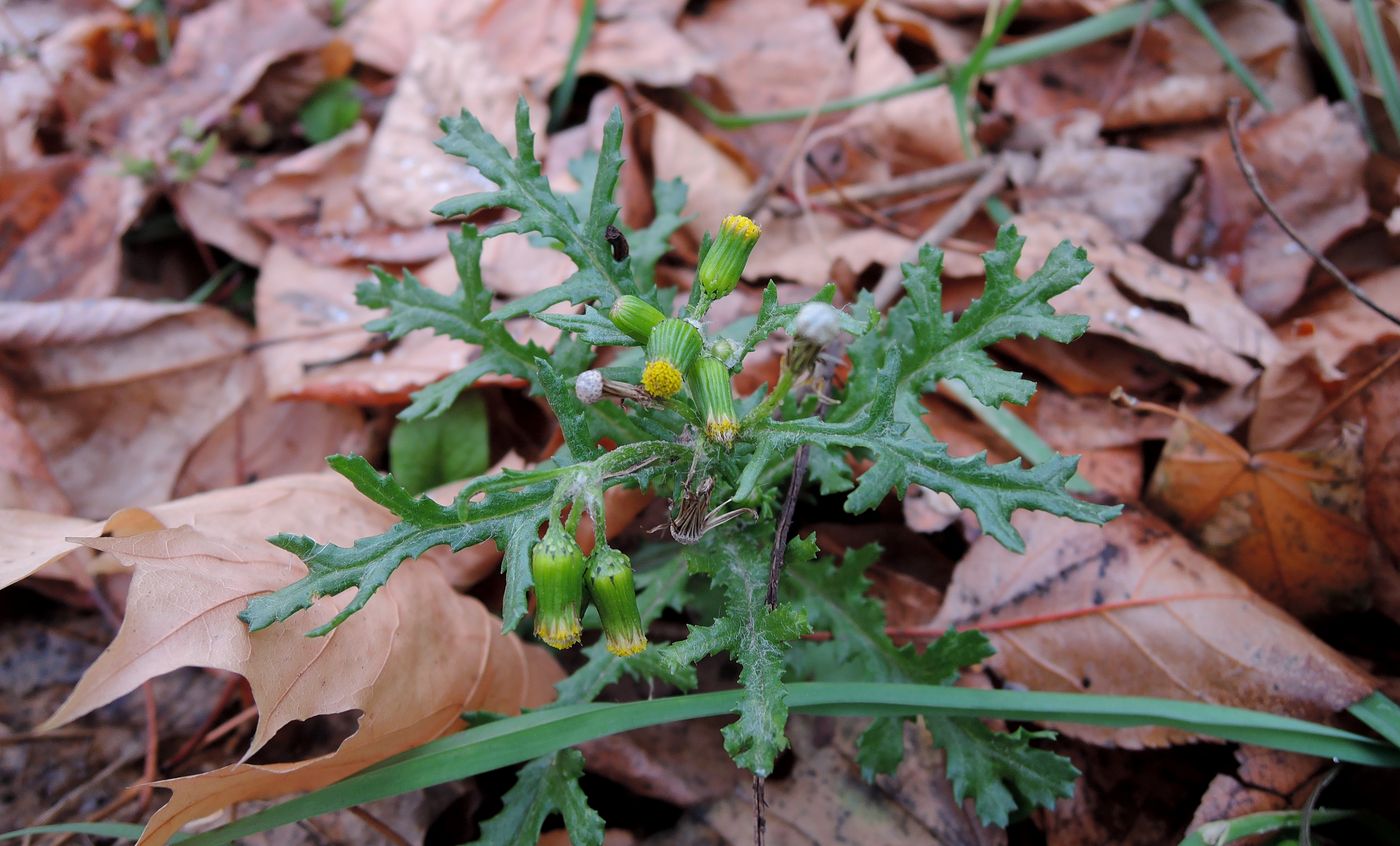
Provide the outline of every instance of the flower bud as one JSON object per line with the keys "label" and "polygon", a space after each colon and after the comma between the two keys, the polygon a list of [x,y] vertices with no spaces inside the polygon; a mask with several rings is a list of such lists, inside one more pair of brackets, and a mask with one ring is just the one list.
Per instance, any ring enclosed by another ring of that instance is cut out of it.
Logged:
{"label": "flower bud", "polygon": [[619,551],[604,547],[595,552],[590,560],[586,577],[589,593],[599,613],[609,652],[620,657],[630,656],[643,651],[647,645],[645,633],[642,628],[635,592],[633,572],[628,557]]}
{"label": "flower bud", "polygon": [[689,382],[692,394],[704,418],[705,435],[709,440],[726,445],[731,444],[739,432],[729,369],[719,360],[709,355],[701,355],[689,370]]}
{"label": "flower bud", "polygon": [[654,328],[666,318],[660,310],[634,295],[624,295],[617,298],[610,311],[610,319],[617,328],[643,345],[647,343]]}
{"label": "flower bud", "polygon": [[647,346],[647,363],[642,375],[642,384],[645,390],[653,396],[664,399],[672,396],[679,392],[683,384],[682,374],[689,368],[701,351],[703,340],[698,330],[688,322],[673,317],[659,323],[651,333]]}
{"label": "flower bud", "polygon": [[556,649],[564,649],[578,642],[581,634],[580,620],[585,562],[582,552],[574,538],[561,525],[551,524],[543,539],[536,543],[531,555],[531,567],[536,596],[535,633],[544,642]]}
{"label": "flower bud", "polygon": [[748,258],[761,234],[760,228],[750,219],[741,215],[730,215],[722,222],[718,236],[712,243],[698,269],[697,280],[705,295],[712,299],[724,297],[734,290],[744,270]]}
{"label": "flower bud", "polygon": [[604,379],[600,371],[591,369],[579,374],[575,381],[575,392],[577,397],[582,403],[591,405],[601,400],[604,394]]}
{"label": "flower bud", "polygon": [[730,340],[723,338],[718,338],[711,343],[710,348],[710,354],[714,357],[722,362],[728,363],[728,360],[733,356],[735,349],[734,345]]}

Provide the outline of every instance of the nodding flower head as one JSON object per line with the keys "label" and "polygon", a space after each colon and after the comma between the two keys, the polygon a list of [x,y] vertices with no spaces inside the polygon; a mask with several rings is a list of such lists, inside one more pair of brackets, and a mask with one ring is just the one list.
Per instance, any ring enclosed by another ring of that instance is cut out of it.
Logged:
{"label": "nodding flower head", "polygon": [[580,620],[585,563],[582,552],[574,538],[560,524],[552,524],[543,538],[537,542],[531,553],[531,568],[536,593],[535,633],[544,642],[556,649],[565,649],[579,641],[581,630]]}
{"label": "nodding flower head", "polygon": [[683,373],[689,368],[701,351],[703,340],[698,330],[688,322],[674,318],[662,320],[652,331],[647,346],[647,363],[643,372],[642,381],[643,388],[651,395],[663,399],[673,396],[681,390],[683,383]]}
{"label": "nodding flower head", "polygon": [[761,234],[761,228],[747,217],[740,215],[730,215],[723,220],[718,236],[711,244],[697,272],[697,280],[705,295],[712,299],[718,299],[727,295],[735,289],[742,275],[748,258]]}
{"label": "nodding flower head", "polygon": [[794,320],[793,326],[796,337],[821,347],[834,341],[840,332],[840,313],[833,306],[820,302],[809,302],[801,307]]}
{"label": "nodding flower head", "polygon": [[626,555],[614,549],[603,547],[595,552],[589,562],[586,579],[590,596],[599,613],[609,652],[623,658],[645,650],[647,643],[637,604],[633,574],[630,561]]}
{"label": "nodding flower head", "polygon": [[720,360],[710,355],[701,355],[691,367],[689,374],[691,392],[704,418],[704,435],[710,440],[727,446],[733,442],[739,431],[729,370]]}
{"label": "nodding flower head", "polygon": [[665,319],[665,314],[639,297],[632,295],[624,295],[617,298],[609,313],[610,319],[617,328],[641,344],[647,344],[653,329]]}

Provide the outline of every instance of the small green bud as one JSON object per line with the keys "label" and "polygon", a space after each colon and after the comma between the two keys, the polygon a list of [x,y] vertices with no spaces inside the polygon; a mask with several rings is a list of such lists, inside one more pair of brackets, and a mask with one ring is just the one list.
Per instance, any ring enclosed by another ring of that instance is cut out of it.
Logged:
{"label": "small green bud", "polygon": [[710,350],[711,355],[722,362],[727,363],[729,359],[733,356],[735,349],[734,345],[730,340],[723,338],[718,338],[711,343]]}
{"label": "small green bud", "polygon": [[531,567],[536,596],[535,633],[544,642],[556,649],[565,649],[579,641],[581,630],[580,620],[585,562],[582,552],[576,541],[561,525],[551,524],[544,537],[532,548]]}
{"label": "small green bud", "polygon": [[630,656],[643,651],[647,645],[637,604],[632,568],[628,556],[616,550],[604,547],[596,551],[590,559],[586,577],[589,593],[599,613],[609,652],[620,657]]}
{"label": "small green bud", "polygon": [[647,346],[647,363],[642,376],[642,387],[652,396],[663,399],[668,398],[679,392],[683,384],[683,375],[699,354],[703,345],[703,340],[698,330],[688,322],[675,318],[669,318],[660,322],[651,333]]}
{"label": "small green bud", "polygon": [[760,228],[750,219],[741,215],[730,215],[722,222],[718,236],[711,245],[698,269],[697,280],[705,295],[712,299],[718,299],[727,295],[735,289],[744,270],[748,258],[761,234]]}
{"label": "small green bud", "polygon": [[666,318],[661,311],[635,295],[622,295],[615,301],[610,311],[610,319],[617,328],[641,344],[646,344],[654,328]]}
{"label": "small green bud", "polygon": [[731,444],[737,435],[739,427],[735,413],[735,406],[729,369],[719,360],[709,355],[702,355],[695,361],[689,372],[691,393],[704,417],[705,435],[709,440],[726,445]]}

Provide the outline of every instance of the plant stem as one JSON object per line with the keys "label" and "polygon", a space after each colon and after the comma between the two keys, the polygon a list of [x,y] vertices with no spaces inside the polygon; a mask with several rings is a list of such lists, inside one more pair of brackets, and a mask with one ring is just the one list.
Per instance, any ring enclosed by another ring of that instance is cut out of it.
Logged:
{"label": "plant stem", "polygon": [[1400,83],[1393,57],[1390,52],[1382,26],[1371,0],[1353,0],[1352,4],[1356,14],[1359,31],[1372,73],[1381,86],[1385,109],[1395,134],[1400,137]]}
{"label": "plant stem", "polygon": [[1378,152],[1377,142],[1366,115],[1359,88],[1333,31],[1323,14],[1318,0],[1301,0],[1307,21],[1311,23],[1317,38],[1317,45],[1326,62],[1341,93],[1353,112],[1371,149]]}
{"label": "plant stem", "polygon": [[794,381],[794,375],[785,365],[775,386],[759,405],[754,408],[745,418],[740,428],[748,428],[770,418],[774,411],[792,388]]}

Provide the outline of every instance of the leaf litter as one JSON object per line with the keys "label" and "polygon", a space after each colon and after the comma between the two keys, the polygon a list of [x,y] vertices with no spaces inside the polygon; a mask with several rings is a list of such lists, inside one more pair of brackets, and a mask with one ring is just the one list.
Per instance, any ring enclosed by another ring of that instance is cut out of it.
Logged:
{"label": "leaf litter", "polygon": [[[176,667],[219,667],[247,678],[258,718],[243,749],[210,750],[197,770],[160,771],[174,798],[152,818],[146,843],[239,802],[317,787],[455,728],[462,710],[516,711],[551,699],[555,660],[499,632],[499,551],[488,543],[401,569],[380,598],[326,640],[285,625],[250,635],[235,616],[243,598],[296,580],[300,564],[262,539],[281,530],[342,544],[385,529],[393,518],[320,467],[331,452],[382,455],[393,411],[478,355],[472,344],[419,332],[392,341],[362,331],[377,314],[354,299],[371,263],[409,269],[444,294],[456,284],[444,225],[426,210],[442,198],[492,187],[471,167],[436,150],[437,120],[467,106],[504,139],[519,95],[531,102],[545,175],[562,192],[579,187],[569,162],[597,146],[613,105],[627,113],[621,219],[637,230],[655,213],[651,186],[679,177],[689,185],[685,224],[657,272],[663,284],[688,286],[702,236],[781,164],[741,303],[754,311],[760,286],[775,277],[782,303],[834,279],[846,301],[901,259],[971,183],[885,194],[886,186],[969,156],[1019,157],[1005,191],[1035,264],[1063,237],[1086,246],[1095,272],[1054,306],[1090,317],[1089,335],[1068,349],[1019,339],[996,349],[1043,385],[1022,418],[1057,450],[1086,452],[1080,471],[1106,496],[1142,504],[1102,528],[1018,516],[1029,552],[1016,557],[988,540],[974,518],[920,489],[837,531],[920,539],[891,546],[875,584],[895,637],[927,641],[949,625],[983,627],[999,650],[964,682],[1194,699],[1327,720],[1398,673],[1393,654],[1346,631],[1392,640],[1400,605],[1394,513],[1400,498],[1400,380],[1390,368],[1396,330],[1325,281],[1247,193],[1218,120],[1243,86],[1198,31],[1179,16],[1148,22],[1138,43],[1126,36],[987,74],[973,98],[973,149],[964,149],[948,88],[933,88],[819,119],[805,136],[796,121],[726,129],[707,122],[685,95],[743,112],[798,108],[909,82],[938,64],[966,61],[986,2],[772,3],[603,0],[568,116],[544,107],[563,74],[582,7],[572,0],[346,4],[344,24],[320,6],[249,0],[167,5],[168,57],[145,10],[31,0],[4,9],[0,152],[0,514],[11,542],[0,562],[8,595],[39,589],[91,608],[94,584],[124,618],[119,635],[53,715],[0,713],[6,732],[77,718]],[[1207,821],[1303,805],[1316,771],[1302,761],[1241,746],[1233,763],[1184,757],[1185,731],[1055,726],[1086,777],[1078,797],[1005,833],[983,827],[954,801],[935,746],[911,741],[904,770],[864,783],[848,727],[814,719],[798,732],[792,774],[769,783],[770,842],[1018,842],[1034,826],[1052,843],[1163,842]],[[1344,108],[1317,95],[1335,90],[1290,11],[1255,0],[1210,5],[1213,23],[1272,99],[1274,112],[1253,105],[1243,131],[1247,151],[1281,210],[1314,245],[1355,266],[1364,288],[1396,312],[1384,221],[1396,219],[1395,195],[1365,182],[1389,171]],[[639,774],[683,767],[663,732],[638,734],[595,765],[621,795],[656,795],[683,814],[673,832],[747,843],[753,826],[747,786],[715,767],[700,781],[649,788]],[[505,304],[560,282],[572,269],[550,243],[514,235],[486,243],[486,286]],[[1170,756],[1197,794],[1143,828],[1124,827],[1107,774],[1152,783],[1132,762],[1141,754]],[[269,764],[248,757],[312,717],[358,711],[356,732],[321,756]],[[1019,445],[936,393],[923,421],[962,454],[1018,455]],[[322,81],[348,79],[362,113],[341,135],[310,145],[296,111]],[[1025,3],[1011,41],[1110,10],[1108,4],[1040,0]],[[977,217],[946,239],[949,302],[995,230]],[[640,536],[648,497],[617,488],[609,493],[609,536]],[[198,735],[168,687],[156,687],[163,745]],[[1106,397],[1115,386],[1188,414],[1186,424],[1114,408]],[[1323,4],[1371,103],[1379,103],[1348,17]],[[140,758],[146,725],[132,707],[104,741]],[[559,444],[529,414],[508,443]],[[823,519],[820,498],[799,508],[799,525]],[[320,598],[310,613],[321,620],[349,599]],[[169,302],[209,283],[206,304]],[[212,137],[212,156],[191,169],[188,156]],[[142,243],[155,243],[159,265],[141,264]]]}

